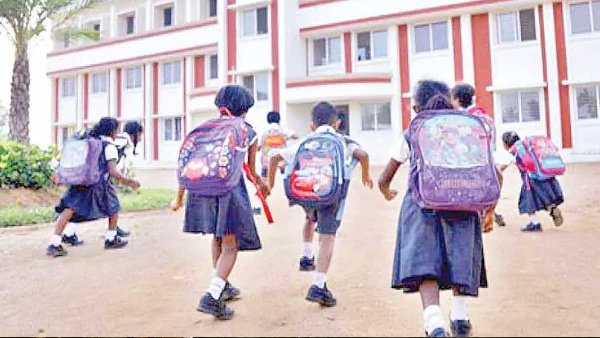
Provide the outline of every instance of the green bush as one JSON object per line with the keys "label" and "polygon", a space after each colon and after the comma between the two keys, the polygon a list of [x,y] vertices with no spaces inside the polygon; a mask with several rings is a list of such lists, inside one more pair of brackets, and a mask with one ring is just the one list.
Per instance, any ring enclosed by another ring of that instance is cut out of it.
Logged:
{"label": "green bush", "polygon": [[0,188],[7,189],[22,187],[33,189],[51,186],[51,177],[55,171],[52,165],[52,161],[57,158],[58,154],[55,148],[51,148],[43,150],[36,146],[26,146],[16,142],[9,141],[7,142],[0,142]]}

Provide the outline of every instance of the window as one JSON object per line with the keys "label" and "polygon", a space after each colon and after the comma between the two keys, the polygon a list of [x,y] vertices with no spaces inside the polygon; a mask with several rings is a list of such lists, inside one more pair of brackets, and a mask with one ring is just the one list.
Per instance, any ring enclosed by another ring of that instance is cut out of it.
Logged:
{"label": "window", "polygon": [[155,13],[154,20],[156,28],[160,28],[173,26],[175,23],[175,17],[174,4],[170,3],[161,6],[155,7]]}
{"label": "window", "polygon": [[263,35],[268,33],[268,22],[267,7],[259,7],[261,8],[252,9],[243,11],[242,16],[243,23],[242,28],[242,36],[246,37],[248,36]]}
{"label": "window", "polygon": [[98,74],[93,74],[91,77],[91,93],[93,94],[106,93],[107,89],[107,74],[105,73],[96,73]]}
{"label": "window", "polygon": [[387,48],[387,31],[384,30],[380,31],[357,33],[357,47],[356,56],[358,61],[362,61],[380,58],[386,58],[388,53]]}
{"label": "window", "polygon": [[136,27],[135,12],[130,12],[128,13],[122,14],[117,17],[117,35],[120,36],[130,35],[135,33]]}
{"label": "window", "polygon": [[182,141],[182,120],[181,116],[176,118],[168,118],[163,120],[163,141]]}
{"label": "window", "polygon": [[362,130],[364,131],[368,131],[387,130],[391,129],[391,107],[390,103],[377,103],[373,104],[369,103],[370,104],[361,104]]}
{"label": "window", "polygon": [[168,27],[172,25],[173,19],[172,21],[173,8],[171,7],[167,7],[163,9],[163,25],[164,27]]}
{"label": "window", "polygon": [[420,53],[441,50],[445,50],[449,48],[448,27],[448,23],[445,21],[435,23],[415,26],[414,30],[415,48],[416,53]]}
{"label": "window", "polygon": [[73,77],[68,79],[63,79],[62,82],[62,97],[71,97],[75,96],[76,81]]}
{"label": "window", "polygon": [[502,117],[502,123],[508,123],[533,122],[537,122],[541,121],[540,108],[540,98],[539,91],[517,91],[513,92],[507,92],[499,94]]}
{"label": "window", "polygon": [[208,59],[208,73],[207,71],[208,78],[206,79],[211,80],[218,79],[218,55],[214,54],[215,55],[210,55]]}
{"label": "window", "polygon": [[[84,25],[84,29],[89,32],[94,32],[98,34],[98,37],[100,37],[101,31],[101,22],[96,20],[97,21],[92,21],[88,22]],[[90,37],[91,38],[87,38],[86,41],[91,42],[95,42],[95,40],[94,39]]]}
{"label": "window", "polygon": [[570,15],[572,34],[582,34],[600,31],[600,0],[591,0],[593,1],[578,2],[570,5]]}
{"label": "window", "polygon": [[317,39],[313,40],[313,66],[325,66],[331,64],[341,63],[341,37],[333,37],[331,38],[327,38]]}
{"label": "window", "polygon": [[137,67],[133,68],[129,68],[125,70],[125,88],[128,89],[132,89],[141,88],[142,84],[142,68],[140,67]]}
{"label": "window", "polygon": [[598,102],[600,86],[595,85],[593,86],[588,86],[576,88],[577,116],[578,120],[597,119],[599,110],[598,106]]}
{"label": "window", "polygon": [[162,84],[165,85],[173,84],[177,84],[181,82],[181,61],[171,62],[162,64]]}
{"label": "window", "polygon": [[249,75],[243,76],[242,81],[242,85],[250,91],[254,96],[257,101],[265,101],[269,99],[269,92],[268,73],[261,73],[254,75]]}
{"label": "window", "polygon": [[126,34],[134,34],[135,30],[135,17],[134,15],[130,15],[126,17]]}
{"label": "window", "polygon": [[208,0],[208,17],[216,17],[217,15],[217,0]]}
{"label": "window", "polygon": [[528,9],[515,12],[499,14],[497,17],[498,43],[507,43],[521,41],[532,41],[536,40],[536,30],[535,13],[534,9]]}
{"label": "window", "polygon": [[64,145],[69,138],[74,134],[74,127],[72,126],[66,126],[61,128],[61,136],[62,144]]}

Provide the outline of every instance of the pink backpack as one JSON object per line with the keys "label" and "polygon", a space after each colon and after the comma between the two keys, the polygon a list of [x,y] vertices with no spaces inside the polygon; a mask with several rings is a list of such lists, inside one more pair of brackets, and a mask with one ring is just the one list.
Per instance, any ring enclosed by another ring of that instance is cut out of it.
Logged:
{"label": "pink backpack", "polygon": [[510,150],[511,153],[518,156],[521,160],[519,166],[520,169],[528,173],[530,178],[538,180],[545,180],[562,175],[566,172],[566,167],[561,157],[557,147],[553,144],[551,140],[544,136],[529,137],[517,142]]}

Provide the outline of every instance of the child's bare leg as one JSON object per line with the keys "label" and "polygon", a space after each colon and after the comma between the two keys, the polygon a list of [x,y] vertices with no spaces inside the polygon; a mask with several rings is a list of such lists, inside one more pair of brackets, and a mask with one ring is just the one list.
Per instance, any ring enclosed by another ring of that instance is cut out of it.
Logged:
{"label": "child's bare leg", "polygon": [[319,234],[319,251],[317,261],[317,272],[326,274],[328,271],[331,263],[333,252],[335,240],[335,235],[327,234]]}
{"label": "child's bare leg", "polygon": [[65,229],[65,228],[74,215],[74,211],[71,209],[66,209],[61,212],[61,213],[58,218],[57,223],[55,227],[54,235],[62,236],[62,234]]}
{"label": "child's bare leg", "polygon": [[118,224],[118,213],[115,213],[115,214],[110,217],[109,216],[108,225],[108,229],[116,231]]}
{"label": "child's bare leg", "polygon": [[301,257],[311,258],[311,260],[314,256],[312,248],[313,238],[314,240],[315,226],[315,222],[307,216],[302,232],[303,244],[302,248]]}
{"label": "child's bare leg", "polygon": [[[213,260],[218,255],[216,262],[216,269],[207,292],[210,293],[213,299],[219,300],[224,289],[229,276],[235,264],[237,258],[238,246],[236,235],[226,235],[221,238],[213,240]],[[220,243],[220,249],[215,248],[217,243]]]}
{"label": "child's bare leg", "polygon": [[436,280],[424,280],[419,289],[423,307],[424,327],[427,333],[430,334],[437,329],[441,329],[445,330],[446,324],[443,318],[443,315],[441,310],[439,298],[439,286]]}
{"label": "child's bare leg", "polygon": [[220,256],[221,254],[221,239],[216,237],[214,237],[212,243],[212,266],[214,270],[214,273],[216,273],[217,264]]}
{"label": "child's bare leg", "polygon": [[71,209],[65,209],[60,214],[55,227],[54,232],[50,239],[49,244],[47,251],[47,255],[55,257],[63,256],[67,254],[66,250],[63,249],[62,245],[62,235],[67,225],[74,215],[74,211]]}

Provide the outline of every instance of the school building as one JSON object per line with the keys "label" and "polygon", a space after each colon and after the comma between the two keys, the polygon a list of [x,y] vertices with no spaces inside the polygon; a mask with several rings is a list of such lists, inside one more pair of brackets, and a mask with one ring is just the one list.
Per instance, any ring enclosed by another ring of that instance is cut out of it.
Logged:
{"label": "school building", "polygon": [[48,54],[48,73],[53,85],[52,119],[53,141],[59,146],[76,130],[108,115],[124,120],[139,120],[144,124],[146,133],[139,164],[145,166],[173,166],[176,160],[180,143],[185,134],[205,119],[215,116],[214,97],[219,86],[234,82],[244,85],[255,94],[256,104],[247,118],[260,133],[266,126],[265,116],[271,109],[280,110],[285,125],[301,134],[308,132],[311,106],[321,100],[331,101],[346,115],[348,134],[362,144],[377,165],[385,162],[391,145],[408,125],[412,115],[411,88],[419,79],[440,79],[451,85],[465,81],[476,85],[476,102],[494,115],[499,133],[513,129],[524,135],[545,134],[561,147],[567,161],[600,160],[600,0],[464,0],[460,1],[438,0],[123,0],[106,2],[81,14],[73,24],[100,32],[100,41],[64,39],[63,35],[56,35],[54,50]]}

